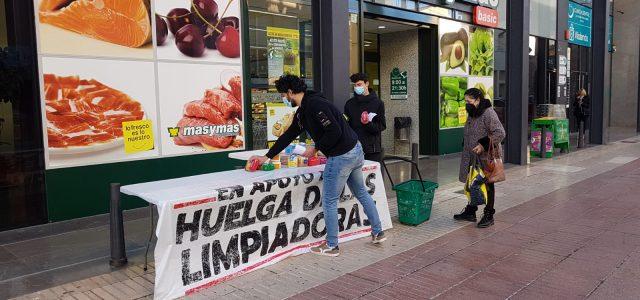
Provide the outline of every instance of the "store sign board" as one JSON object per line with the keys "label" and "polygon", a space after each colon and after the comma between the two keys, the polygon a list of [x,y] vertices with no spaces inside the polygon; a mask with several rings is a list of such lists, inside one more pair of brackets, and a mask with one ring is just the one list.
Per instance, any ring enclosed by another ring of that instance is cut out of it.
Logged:
{"label": "store sign board", "polygon": [[[240,1],[218,0],[224,8],[225,29],[216,40],[210,34],[197,36],[198,28],[191,25],[178,28],[165,17],[175,8],[190,9],[192,0],[155,1],[153,7],[146,0],[127,0],[136,17],[108,30],[90,30],[96,26],[91,20],[110,19],[114,15],[128,15],[121,6],[105,4],[115,1],[71,1],[64,9],[69,14],[62,14],[46,0],[32,0],[35,8],[41,93],[41,101],[46,165],[48,169],[82,166],[165,157],[243,150],[245,146],[244,130],[246,119],[244,115],[242,41],[242,17]],[[205,22],[203,15],[193,13],[192,18]],[[65,24],[82,24],[74,29]]]}
{"label": "store sign board", "polygon": [[590,47],[591,45],[592,10],[588,7],[569,1],[568,4],[568,39],[570,43],[583,46]]}
{"label": "store sign board", "polygon": [[406,71],[402,72],[398,68],[394,68],[390,75],[391,88],[390,89],[391,100],[404,100],[408,99],[408,86],[407,73]]}
{"label": "store sign board", "polygon": [[473,13],[473,20],[474,24],[493,28],[498,27],[499,23],[499,18],[498,11],[496,10],[480,6],[475,6]]}

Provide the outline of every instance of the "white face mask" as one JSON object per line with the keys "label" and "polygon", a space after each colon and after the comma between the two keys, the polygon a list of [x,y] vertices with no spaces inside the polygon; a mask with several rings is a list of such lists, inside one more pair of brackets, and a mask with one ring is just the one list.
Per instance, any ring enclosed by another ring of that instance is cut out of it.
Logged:
{"label": "white face mask", "polygon": [[285,106],[289,107],[293,107],[293,106],[290,100],[287,100],[289,99],[285,96],[281,98],[283,99],[282,100],[285,105]]}

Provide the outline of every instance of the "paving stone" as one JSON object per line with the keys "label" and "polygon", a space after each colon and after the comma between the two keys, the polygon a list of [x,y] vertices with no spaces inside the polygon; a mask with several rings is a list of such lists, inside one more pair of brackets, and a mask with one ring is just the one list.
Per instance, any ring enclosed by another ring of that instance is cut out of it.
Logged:
{"label": "paving stone", "polygon": [[[496,225],[486,229],[477,229],[474,224],[455,222],[452,218],[466,203],[464,196],[456,193],[462,186],[458,183],[444,184],[436,193],[431,220],[418,226],[405,226],[398,223],[396,201],[390,197],[389,202],[394,221],[394,228],[388,231],[389,240],[383,247],[374,247],[363,239],[341,244],[342,255],[336,259],[306,255],[289,259],[203,291],[193,296],[202,299],[223,297],[227,299],[278,299],[292,296],[296,299],[422,299],[436,296],[441,299],[484,298],[503,299],[513,295],[514,299],[584,297],[593,283],[606,278],[605,282],[590,295],[594,298],[614,295],[624,299],[634,295],[615,290],[625,289],[635,291],[629,282],[636,283],[633,270],[640,269],[640,235],[635,231],[640,225],[640,202],[629,195],[640,195],[636,175],[640,176],[640,159],[623,165],[605,162],[614,155],[622,157],[640,157],[640,150],[627,145],[614,144],[537,162],[530,166],[509,168],[507,174],[509,181],[497,184]],[[153,290],[154,270],[154,263],[146,273],[138,263],[125,269],[52,289],[48,293],[85,299],[149,298]],[[568,275],[576,278],[563,281]]]}

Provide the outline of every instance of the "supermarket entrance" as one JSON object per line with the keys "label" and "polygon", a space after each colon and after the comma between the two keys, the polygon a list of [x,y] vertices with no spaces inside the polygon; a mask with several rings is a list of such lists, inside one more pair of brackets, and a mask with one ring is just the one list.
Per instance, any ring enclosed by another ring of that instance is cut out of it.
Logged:
{"label": "supermarket entrance", "polygon": [[[385,104],[387,128],[382,134],[382,144],[387,155],[411,156],[411,143],[418,143],[421,155],[437,154],[438,115],[437,96],[437,52],[437,32],[434,26],[403,21],[369,14],[365,14],[362,24],[363,71],[369,75],[371,86]],[[410,126],[404,127],[410,118]]]}

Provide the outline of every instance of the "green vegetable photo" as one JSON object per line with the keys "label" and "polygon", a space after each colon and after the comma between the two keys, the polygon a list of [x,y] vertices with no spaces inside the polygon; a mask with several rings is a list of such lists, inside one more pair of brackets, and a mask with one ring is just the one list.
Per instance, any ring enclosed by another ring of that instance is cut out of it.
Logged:
{"label": "green vegetable photo", "polygon": [[472,31],[469,46],[469,52],[470,75],[483,76],[493,76],[494,50],[493,30],[482,28],[476,28]]}
{"label": "green vegetable photo", "polygon": [[466,91],[468,84],[467,78],[455,76],[442,76],[440,84],[440,126],[442,129],[447,128],[454,128],[463,126],[466,121],[466,115],[464,111],[465,107],[464,98],[464,92]]}

